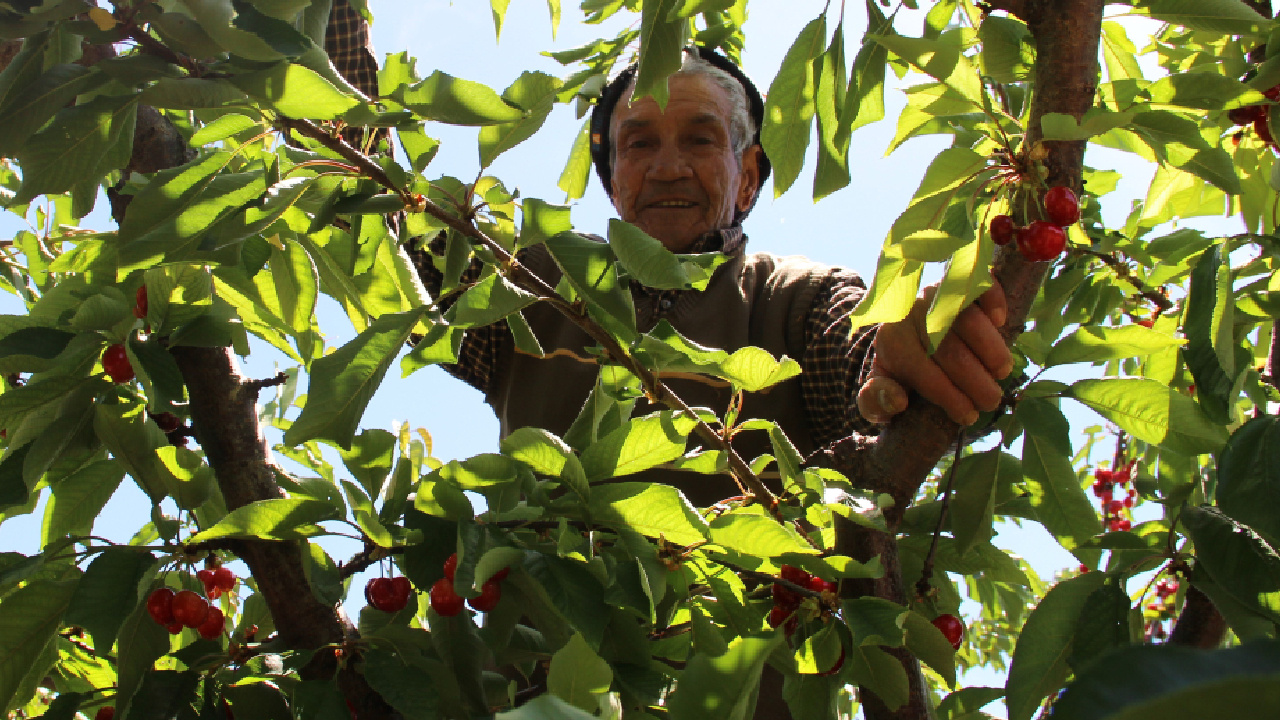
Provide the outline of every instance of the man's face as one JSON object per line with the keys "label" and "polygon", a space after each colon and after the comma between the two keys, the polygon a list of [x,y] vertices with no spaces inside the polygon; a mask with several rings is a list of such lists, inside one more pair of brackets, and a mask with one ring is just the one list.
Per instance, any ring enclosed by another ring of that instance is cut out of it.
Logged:
{"label": "man's face", "polygon": [[727,92],[705,75],[674,75],[669,78],[669,99],[664,113],[650,96],[631,104],[620,102],[613,112],[611,134],[615,149],[612,178],[613,202],[622,219],[631,222],[675,252],[684,252],[701,234],[730,226],[736,209],[748,210],[756,190],[758,174],[757,147],[748,148],[740,164],[731,147],[729,122],[731,105]]}

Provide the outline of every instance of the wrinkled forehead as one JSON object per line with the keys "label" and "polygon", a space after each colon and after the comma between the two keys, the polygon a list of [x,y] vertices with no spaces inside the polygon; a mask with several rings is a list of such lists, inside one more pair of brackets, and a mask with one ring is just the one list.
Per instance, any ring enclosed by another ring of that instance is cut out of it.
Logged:
{"label": "wrinkled forehead", "polygon": [[724,89],[703,75],[677,74],[669,78],[669,98],[664,111],[650,95],[632,103],[634,82],[617,104],[611,118],[610,136],[615,138],[624,130],[649,126],[665,120],[684,125],[712,124],[728,129],[732,103]]}

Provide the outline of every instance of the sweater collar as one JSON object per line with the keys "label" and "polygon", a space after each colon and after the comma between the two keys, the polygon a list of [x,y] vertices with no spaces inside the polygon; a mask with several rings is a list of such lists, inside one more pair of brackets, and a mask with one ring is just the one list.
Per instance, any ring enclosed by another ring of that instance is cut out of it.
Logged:
{"label": "sweater collar", "polygon": [[729,227],[705,233],[694,241],[687,251],[688,254],[712,252],[720,252],[731,255],[738,251],[746,243],[746,237],[740,225],[734,225]]}

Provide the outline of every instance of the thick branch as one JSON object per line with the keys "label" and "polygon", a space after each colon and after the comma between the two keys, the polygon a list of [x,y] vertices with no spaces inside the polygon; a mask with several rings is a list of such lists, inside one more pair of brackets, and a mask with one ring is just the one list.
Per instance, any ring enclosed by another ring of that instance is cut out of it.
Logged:
{"label": "thick branch", "polygon": [[[283,497],[275,478],[266,442],[257,418],[256,400],[260,384],[241,376],[230,348],[176,347],[171,350],[189,392],[193,428],[210,463],[229,510],[255,501]],[[344,642],[353,632],[337,609],[320,601],[310,590],[300,543],[244,541],[236,551],[248,565],[284,642],[296,649],[313,649]],[[152,170],[178,166],[190,160],[191,152],[174,126],[158,112],[139,112],[131,167],[145,166]],[[338,672],[337,682],[362,718],[387,718],[391,711],[351,664],[339,670],[334,654],[320,653],[301,672],[304,679],[326,679]],[[121,215],[128,211],[126,202],[117,207]]]}

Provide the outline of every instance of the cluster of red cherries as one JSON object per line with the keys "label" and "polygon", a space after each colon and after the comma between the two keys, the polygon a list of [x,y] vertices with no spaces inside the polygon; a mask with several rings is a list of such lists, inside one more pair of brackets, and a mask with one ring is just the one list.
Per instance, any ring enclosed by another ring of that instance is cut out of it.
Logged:
{"label": "cluster of red cherries", "polygon": [[1005,245],[1015,241],[1020,252],[1028,260],[1035,262],[1054,260],[1066,249],[1066,237],[1064,229],[1080,220],[1080,206],[1077,196],[1069,187],[1055,186],[1046,192],[1043,199],[1045,221],[1036,221],[1025,227],[1017,226],[1010,215],[999,215],[991,220],[990,229],[993,241],[998,245]]}
{"label": "cluster of red cherries", "polygon": [[462,611],[464,602],[479,612],[490,612],[496,607],[501,599],[501,584],[509,574],[510,568],[502,568],[482,584],[480,596],[464,600],[455,590],[454,577],[457,565],[457,556],[455,552],[443,564],[444,576],[435,582],[429,592],[431,606],[438,615],[446,617],[456,616]]}
{"label": "cluster of red cherries", "polygon": [[[1241,126],[1252,126],[1255,133],[1260,140],[1274,149],[1276,145],[1268,123],[1270,105],[1251,105],[1233,109],[1228,112],[1228,117],[1233,124]],[[1280,84],[1262,92],[1268,99],[1273,101],[1280,100]],[[1236,145],[1242,138],[1244,131],[1240,130],[1232,137]]]}
{"label": "cluster of red cherries", "polygon": [[1144,635],[1149,640],[1164,640],[1167,636],[1164,626],[1165,619],[1172,617],[1174,609],[1173,597],[1178,590],[1179,584],[1175,579],[1163,578],[1155,584],[1156,600],[1147,606],[1148,611],[1158,614],[1156,618],[1146,623]]}
{"label": "cluster of red cherries", "polygon": [[[1109,531],[1129,531],[1132,526],[1131,520],[1123,516],[1135,505],[1137,491],[1132,487],[1127,487],[1131,483],[1133,470],[1136,460],[1113,470],[1099,468],[1094,471],[1095,482],[1092,487],[1094,495],[1101,500],[1105,528]],[[1124,497],[1117,497],[1117,488],[1124,492]]]}
{"label": "cluster of red cherries", "polygon": [[[170,634],[178,634],[185,628],[194,628],[202,638],[210,640],[218,638],[224,633],[225,619],[223,611],[215,606],[211,606],[206,598],[191,590],[183,590],[176,592],[169,588],[158,588],[150,593],[146,601],[146,607],[149,614],[156,623],[166,627]],[[204,585],[207,599],[215,599],[235,588],[236,577],[229,569],[219,566],[199,571],[197,575]]]}
{"label": "cluster of red cherries", "polygon": [[[785,633],[789,636],[796,630],[798,623],[795,613],[803,600],[803,596],[781,583],[774,583],[771,590],[774,603],[768,617],[768,622],[771,627],[777,627],[785,622]],[[781,579],[819,593],[838,594],[838,582],[824,580],[796,567],[785,564],[781,566],[779,575]]]}
{"label": "cluster of red cherries", "polygon": [[394,613],[403,609],[407,604],[413,589],[411,582],[404,576],[391,577],[380,577],[369,580],[366,584],[364,591],[365,598],[368,604],[381,611],[388,613]]}

